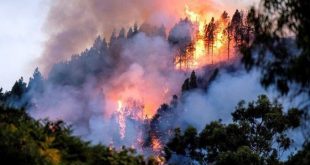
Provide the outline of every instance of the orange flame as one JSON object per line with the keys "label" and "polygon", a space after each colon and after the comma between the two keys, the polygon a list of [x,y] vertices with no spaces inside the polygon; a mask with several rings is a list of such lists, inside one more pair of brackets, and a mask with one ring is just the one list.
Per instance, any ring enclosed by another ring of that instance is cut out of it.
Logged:
{"label": "orange flame", "polygon": [[188,5],[185,5],[185,13],[188,19],[197,27],[194,31],[193,38],[193,46],[188,48],[182,60],[181,57],[176,57],[176,68],[184,70],[191,70],[199,68],[206,65],[215,63],[220,62],[226,60],[226,55],[224,50],[225,40],[224,30],[226,26],[224,22],[218,21],[217,20],[216,25],[217,29],[215,33],[214,42],[212,45],[212,56],[206,49],[205,33],[206,19],[209,17],[203,12],[199,12],[191,10]]}
{"label": "orange flame", "polygon": [[159,139],[155,136],[153,136],[152,139],[151,144],[152,142],[152,145],[153,151],[158,152],[162,149],[162,145]]}
{"label": "orange flame", "polygon": [[118,106],[117,110],[118,114],[118,122],[120,129],[120,136],[122,140],[125,136],[126,125],[125,116],[123,105],[122,101],[120,100],[118,100]]}

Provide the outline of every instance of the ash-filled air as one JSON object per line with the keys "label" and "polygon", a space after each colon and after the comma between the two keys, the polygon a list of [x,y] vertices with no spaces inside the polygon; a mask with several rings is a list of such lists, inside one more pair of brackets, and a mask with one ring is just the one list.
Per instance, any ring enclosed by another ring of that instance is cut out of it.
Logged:
{"label": "ash-filled air", "polygon": [[[215,119],[227,119],[223,111],[229,112],[234,105],[241,99],[235,96],[235,92],[226,88],[237,86],[242,86],[243,97],[251,99],[264,90],[256,84],[259,75],[255,72],[249,75],[243,74],[242,68],[239,64],[236,47],[241,40],[227,39],[229,32],[226,27],[236,11],[233,5],[226,9],[228,17],[223,17],[224,10],[219,12],[219,8],[223,9],[226,1],[200,0],[189,1],[183,0],[164,1],[138,0],[123,1],[119,0],[111,1],[92,0],[88,1],[63,1],[57,0],[52,2],[45,29],[48,36],[43,54],[39,62],[40,69],[44,74],[44,79],[34,77],[32,81],[32,87],[25,96],[24,100],[30,100],[28,107],[30,114],[34,117],[40,119],[62,120],[71,125],[75,134],[94,143],[101,143],[115,147],[127,146],[135,148],[140,151],[148,151],[159,152],[162,146],[169,138],[173,129],[177,127],[183,128],[192,125],[200,129],[208,122]],[[207,40],[210,34],[205,32],[209,25],[217,27],[213,37]],[[233,74],[238,75],[239,79],[234,79]],[[226,107],[221,106],[221,101],[225,102]],[[245,5],[245,3],[240,3],[239,8]],[[243,80],[247,81],[247,85],[243,85]],[[215,109],[222,109],[218,114]],[[243,11],[238,10],[241,17]]]}

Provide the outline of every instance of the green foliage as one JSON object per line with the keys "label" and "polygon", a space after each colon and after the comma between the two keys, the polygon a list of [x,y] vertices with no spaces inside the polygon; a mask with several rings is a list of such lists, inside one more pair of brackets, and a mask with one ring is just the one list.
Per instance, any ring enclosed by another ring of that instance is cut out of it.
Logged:
{"label": "green foliage", "polygon": [[42,93],[44,89],[44,79],[38,68],[36,68],[34,72],[32,77],[29,80],[28,87],[27,87],[28,89],[27,90],[31,92]]}
{"label": "green foliage", "polygon": [[309,165],[310,163],[310,144],[309,142],[307,143],[303,146],[302,150],[298,151],[298,153],[290,157],[288,161],[284,164],[289,165]]}
{"label": "green foliage", "polygon": [[16,81],[11,90],[11,94],[12,96],[17,98],[21,98],[24,93],[25,93],[27,85],[23,80],[23,77],[22,77],[17,81]]}
{"label": "green foliage", "polygon": [[243,61],[247,69],[251,69],[255,66],[259,66],[263,71],[261,82],[266,88],[274,84],[283,96],[291,92],[298,94],[305,92],[306,94],[310,95],[310,46],[309,48],[310,40],[310,16],[307,11],[310,7],[310,2],[306,0],[262,0],[261,4],[259,9],[252,8],[247,17],[249,24],[254,29],[254,35],[252,40],[242,46],[241,51],[243,54]]}
{"label": "green foliage", "polygon": [[40,128],[41,126],[39,122],[34,121],[30,118],[27,115],[24,110],[6,109],[0,106],[0,150],[1,154],[0,161],[5,162],[12,164],[30,164],[28,165],[37,164],[52,164],[52,162],[48,160],[45,156],[41,154],[40,149],[45,140],[44,131]]}
{"label": "green foliage", "polygon": [[32,97],[36,96],[37,97],[43,92],[44,88],[44,79],[38,68],[36,68],[33,74],[33,78],[32,76],[29,80],[28,86],[24,81],[23,77],[22,77],[17,81],[14,84],[10,91],[3,93],[2,92],[2,88],[0,88],[0,106],[1,104],[4,106],[18,108],[25,108],[29,106],[30,106],[30,102],[31,98]]}
{"label": "green foliage", "polygon": [[258,67],[262,69],[261,84],[265,87],[275,86],[282,96],[288,95],[289,97],[294,98],[301,95],[303,99],[298,107],[309,110],[304,114],[303,131],[306,138],[310,138],[310,115],[309,111],[310,105],[309,99],[310,93],[310,38],[310,16],[307,11],[310,7],[310,1],[304,0],[262,0],[258,9],[253,7],[248,14],[247,18],[249,25],[253,30],[253,35],[252,39],[242,45],[240,50],[243,55],[242,61],[248,70]]}
{"label": "green foliage", "polygon": [[197,148],[198,140],[197,131],[194,127],[190,127],[186,129],[183,135],[182,134],[180,129],[179,128],[175,129],[174,135],[173,139],[169,142],[165,148],[166,157],[167,161],[171,156],[174,152],[175,153],[179,155],[189,155],[192,157],[196,156],[195,155],[195,149]]}
{"label": "green foliage", "polygon": [[249,103],[247,109],[244,105],[244,102],[240,102],[236,109],[236,111],[232,114],[234,122],[238,124],[242,130],[250,129],[248,133],[248,136],[251,148],[255,151],[260,154],[268,156],[273,149],[271,145],[274,139],[279,143],[279,147],[287,150],[290,145],[291,141],[284,132],[289,129],[298,127],[300,124],[300,120],[302,112],[296,109],[290,109],[287,114],[284,114],[282,106],[276,102],[272,103],[268,100],[267,96],[261,95],[256,102]]}
{"label": "green foliage", "polygon": [[8,106],[12,107],[16,107],[20,108],[21,107],[25,107],[27,104],[27,100],[23,97],[24,95],[27,91],[27,85],[24,81],[22,76],[18,81],[16,81],[11,90],[11,91],[5,93],[2,97],[2,99],[5,105]]}
{"label": "green foliage", "polygon": [[221,153],[218,158],[217,165],[229,165],[233,164],[244,165],[259,165],[260,163],[260,159],[258,155],[252,151],[249,147],[245,146],[242,146],[238,148],[237,151],[233,152],[229,151]]}
{"label": "green foliage", "polygon": [[[23,165],[27,164],[31,165],[38,164],[47,165],[60,164],[62,165],[71,164],[97,165],[95,164],[119,165],[128,165],[145,164],[147,163],[143,157],[139,155],[132,149],[123,148],[118,151],[112,148],[106,147],[102,145],[92,145],[88,142],[83,141],[78,137],[72,136],[70,127],[66,126],[64,122],[60,121],[52,122],[47,120],[37,121],[28,116],[28,114],[23,110],[11,109],[0,106],[0,162],[4,162],[15,165],[23,164]],[[155,160],[149,162],[154,164],[159,163]]]}
{"label": "green foliage", "polygon": [[180,129],[176,129],[174,137],[166,146],[165,151],[167,160],[169,160],[173,154],[181,155],[189,157],[202,163],[206,162],[220,164],[280,164],[278,153],[286,150],[291,146],[292,140],[287,136],[286,131],[298,127],[300,124],[300,120],[302,112],[296,109],[291,109],[285,114],[281,105],[276,102],[270,102],[267,96],[263,95],[258,97],[257,101],[251,102],[246,106],[244,101],[240,102],[232,114],[233,119],[233,123],[227,125],[223,124],[219,121],[213,121],[204,128],[198,136],[196,129],[191,127],[185,130],[183,135]]}

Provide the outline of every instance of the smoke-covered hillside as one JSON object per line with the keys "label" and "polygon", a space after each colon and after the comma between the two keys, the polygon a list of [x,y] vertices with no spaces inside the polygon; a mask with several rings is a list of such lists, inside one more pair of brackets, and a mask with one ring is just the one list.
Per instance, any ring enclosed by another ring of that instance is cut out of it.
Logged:
{"label": "smoke-covered hillside", "polygon": [[[307,157],[309,144],[308,140],[309,98],[308,79],[303,76],[308,75],[307,68],[301,69],[309,58],[298,59],[308,53],[299,35],[291,36],[300,25],[289,23],[291,18],[302,21],[298,15],[293,15],[300,6],[283,3],[289,6],[292,18],[280,12],[274,17],[280,20],[274,26],[271,18],[255,8],[248,10],[238,10],[218,11],[219,4],[210,0],[203,2],[196,0],[190,4],[176,1],[173,9],[165,1],[151,2],[147,0],[139,2],[134,0],[123,2],[128,8],[120,7],[121,1],[110,2],[93,0],[88,2],[76,1],[76,3],[55,1],[50,9],[47,19],[48,38],[45,42],[43,53],[39,60],[40,68],[36,68],[28,82],[22,77],[15,83],[10,91],[0,90],[0,117],[1,137],[6,139],[0,146],[1,151],[9,160],[16,151],[9,146],[17,146],[21,151],[17,162],[29,159],[34,164],[93,164],[97,162],[109,164],[290,164],[301,161],[301,157]],[[260,7],[267,11],[283,10],[266,0]],[[287,28],[288,32],[281,28]]]}

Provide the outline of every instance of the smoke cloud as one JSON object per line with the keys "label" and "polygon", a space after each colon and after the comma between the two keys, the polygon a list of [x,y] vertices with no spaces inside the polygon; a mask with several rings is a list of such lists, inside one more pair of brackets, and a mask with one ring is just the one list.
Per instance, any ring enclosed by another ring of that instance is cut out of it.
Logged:
{"label": "smoke cloud", "polygon": [[[72,77],[63,76],[67,69],[66,68],[53,66],[60,69],[53,69],[47,82],[43,93],[30,93],[32,105],[29,112],[32,116],[39,119],[48,118],[51,120],[63,120],[72,126],[75,134],[95,143],[100,142],[107,145],[112,144],[117,147],[122,145],[131,146],[138,146],[137,139],[142,139],[142,133],[144,125],[144,119],[152,117],[156,113],[156,109],[166,100],[169,100],[172,95],[180,92],[181,85],[185,78],[185,74],[174,69],[173,60],[173,51],[170,47],[168,41],[164,38],[160,36],[148,36],[144,33],[140,32],[126,42],[122,39],[118,40],[122,43],[120,56],[106,53],[99,56],[104,58],[104,65],[98,64],[93,59],[89,65],[95,67],[98,65],[106,70],[99,75],[92,74],[86,75],[78,69],[71,71],[76,75]],[[120,115],[118,111],[119,101],[123,103],[122,109],[125,116],[125,134],[124,139],[120,138]],[[65,82],[77,82],[76,77],[83,77],[87,77],[83,83],[77,86],[71,85],[63,85],[60,80],[65,80]],[[92,52],[96,52],[100,50],[95,49],[96,41],[94,47],[80,58],[91,56],[97,57],[97,55],[92,55]],[[85,67],[83,63],[76,62],[72,59],[73,66],[77,68]]]}
{"label": "smoke cloud", "polygon": [[191,125],[195,127],[199,131],[201,131],[207,123],[221,119],[223,123],[231,123],[231,114],[234,110],[235,106],[242,100],[245,100],[246,102],[256,100],[257,96],[263,94],[270,96],[261,86],[259,83],[260,73],[257,71],[253,71],[249,73],[242,69],[238,71],[233,73],[227,72],[224,70],[220,71],[219,76],[209,87],[209,89],[207,93],[201,90],[192,92],[187,95],[184,102],[183,106],[184,110],[180,116],[179,123],[186,123],[186,125]]}
{"label": "smoke cloud", "polygon": [[[145,119],[153,116],[162,103],[169,101],[174,94],[181,95],[181,86],[188,74],[175,69],[174,62],[175,49],[173,49],[165,37],[139,32],[131,38],[127,38],[123,34],[113,39],[117,42],[109,44],[109,49],[117,52],[109,52],[105,41],[100,38],[96,40],[95,44],[91,47],[95,37],[99,35],[109,37],[113,31],[119,31],[122,27],[127,28],[132,26],[136,23],[140,24],[145,23],[158,26],[164,25],[169,30],[180,18],[185,17],[184,9],[185,5],[199,12],[207,12],[208,20],[213,16],[219,16],[224,11],[224,1],[206,0],[160,0],[156,1],[150,0],[130,0],[126,1],[120,0],[68,0],[64,1],[54,0],[50,9],[45,27],[48,38],[43,54],[40,60],[41,69],[47,76],[43,92],[31,91],[26,95],[31,97],[31,106],[29,112],[33,117],[40,119],[47,118],[54,120],[62,120],[72,125],[75,134],[95,143],[101,143],[117,147],[123,145],[136,147],[140,145],[138,141],[143,139],[143,132],[145,125]],[[180,108],[184,109],[175,125],[171,125],[171,128],[192,125],[201,130],[207,122],[221,118],[226,120],[238,101],[244,98],[254,99],[263,90],[256,84],[258,72],[248,75],[239,72],[234,75],[223,73],[210,87],[208,93],[200,91],[191,92],[184,98],[184,102]],[[124,121],[125,128],[124,137],[119,136],[122,129],[120,125],[122,115],[126,116]],[[176,35],[182,38],[183,32],[187,30],[181,27]],[[228,12],[233,13],[233,9],[227,8]],[[92,48],[83,51],[87,46]],[[242,2],[239,7],[246,6]],[[247,86],[243,86],[246,81]],[[72,56],[81,52],[81,54]]]}
{"label": "smoke cloud", "polygon": [[[141,24],[145,22],[150,24],[159,26],[164,25],[169,29],[181,18],[185,17],[184,9],[186,4],[192,9],[201,13],[207,13],[207,22],[213,16],[219,16],[219,14],[225,10],[232,14],[236,8],[242,9],[257,0],[245,1],[242,0],[236,1],[232,4],[229,0],[158,0],[112,0],[114,1],[106,0],[65,0],[53,0],[51,3],[44,29],[48,37],[45,43],[43,54],[39,61],[40,68],[46,75],[51,68],[53,64],[68,59],[72,54],[76,54],[80,52],[90,45],[96,36],[100,34],[109,38],[113,30],[118,31],[121,27],[127,28],[135,23]],[[227,5],[227,1],[230,5]]]}

